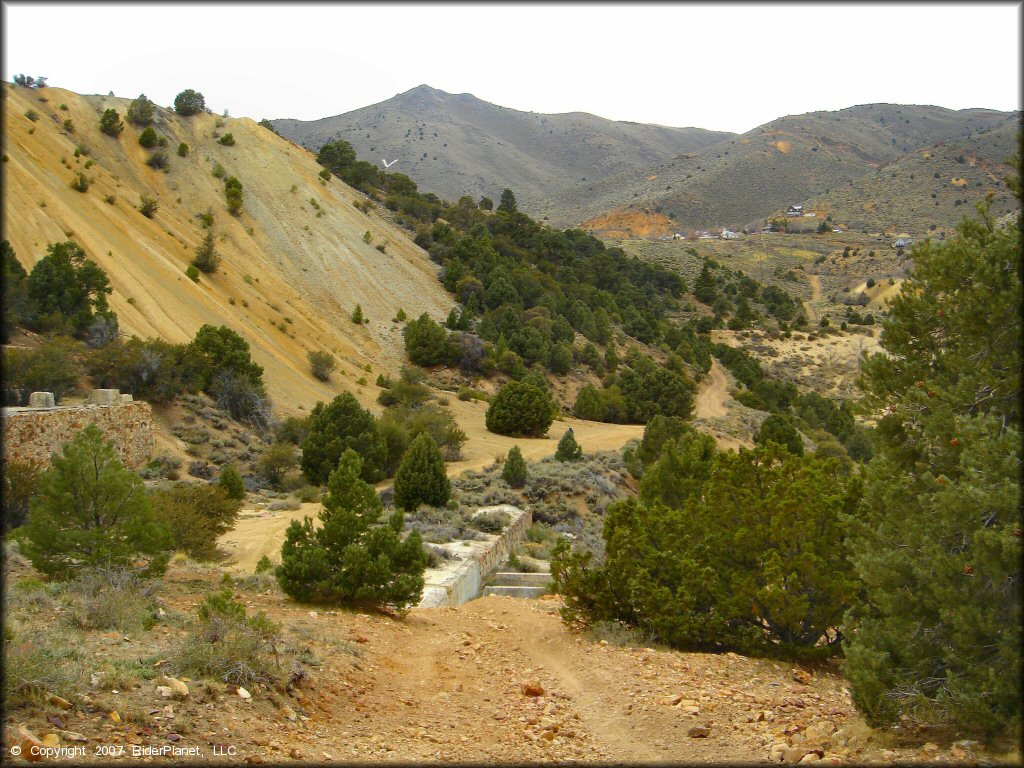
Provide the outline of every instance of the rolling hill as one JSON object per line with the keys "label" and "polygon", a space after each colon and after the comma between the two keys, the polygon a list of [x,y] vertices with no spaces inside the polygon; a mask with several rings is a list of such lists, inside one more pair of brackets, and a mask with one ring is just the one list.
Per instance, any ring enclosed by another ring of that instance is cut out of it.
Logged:
{"label": "rolling hill", "polygon": [[993,192],[992,211],[998,217],[1016,209],[1017,204],[1003,182],[1012,168],[1008,161],[1016,150],[1016,136],[1021,127],[1018,121],[1011,119],[963,138],[951,139],[907,155],[844,186],[805,201],[805,208],[830,214],[834,222],[847,228],[873,232],[906,233],[917,236],[950,230],[964,214],[973,215],[973,203],[989,192]]}
{"label": "rolling hill", "polygon": [[951,142],[1006,123],[1016,123],[1017,118],[1010,113],[979,109],[954,111],[938,107],[877,104],[853,107],[835,112],[817,112],[780,118],[746,133],[660,163],[576,187],[539,203],[538,210],[557,226],[581,225],[599,232],[609,213],[637,210],[669,215],[679,228],[702,228],[722,225],[736,228],[786,207],[849,184],[909,154],[941,142]]}
{"label": "rolling hill", "polygon": [[586,113],[546,114],[523,112],[487,103],[469,94],[453,94],[421,85],[386,101],[337,116],[311,121],[280,119],[270,121],[283,136],[315,151],[326,142],[343,139],[351,143],[360,159],[398,161],[391,171],[408,174],[421,188],[453,201],[464,195],[498,199],[503,188],[512,187],[523,210],[534,214],[536,201],[605,177],[648,166],[729,138],[734,134],[691,128],[675,128],[609,120]]}

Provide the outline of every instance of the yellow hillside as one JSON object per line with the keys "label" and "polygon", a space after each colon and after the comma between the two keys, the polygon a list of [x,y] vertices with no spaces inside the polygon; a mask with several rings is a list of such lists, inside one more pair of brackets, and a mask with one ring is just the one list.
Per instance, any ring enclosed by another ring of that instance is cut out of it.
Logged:
{"label": "yellow hillside", "polygon": [[[60,89],[29,90],[5,85],[5,235],[28,270],[45,252],[48,243],[74,238],[107,273],[115,290],[110,300],[124,331],[145,337],[159,336],[174,342],[188,341],[203,323],[227,324],[248,340],[255,360],[265,367],[268,389],[277,410],[292,413],[353,385],[367,362],[377,371],[397,371],[403,357],[401,328],[390,321],[400,307],[412,318],[424,312],[443,320],[452,303],[436,278],[436,267],[408,237],[372,211],[366,215],[352,205],[361,195],[335,179],[322,186],[313,156],[252,121],[205,114],[183,119],[169,110],[158,110],[156,132],[167,137],[168,172],[152,169],[144,162],[152,152],[137,144],[140,129],[127,124],[119,139],[104,135],[98,128],[101,112],[112,106],[124,117],[130,99],[79,95]],[[197,215],[212,209],[217,251],[224,257],[219,271],[194,283],[183,274],[205,234]],[[227,212],[222,181],[211,173],[217,162],[244,184],[244,210],[237,219]],[[329,350],[338,358],[341,369],[330,386],[311,377],[305,355],[311,350]],[[158,200],[159,209],[151,220],[136,210],[142,193]],[[69,187],[78,170],[93,181],[84,194]],[[357,302],[371,322],[359,328],[348,319]],[[235,146],[222,146],[213,133],[232,133]],[[187,158],[176,154],[180,141],[190,146]],[[72,120],[74,132],[63,130],[64,119]],[[31,109],[39,115],[34,123],[24,114]],[[76,159],[76,147],[88,150]],[[385,254],[375,248],[385,242]]]}

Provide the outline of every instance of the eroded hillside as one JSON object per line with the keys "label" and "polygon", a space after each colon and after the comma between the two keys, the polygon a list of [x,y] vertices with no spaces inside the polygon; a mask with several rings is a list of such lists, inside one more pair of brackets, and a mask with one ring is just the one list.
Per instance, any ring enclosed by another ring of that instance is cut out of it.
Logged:
{"label": "eroded hillside", "polygon": [[[73,238],[107,272],[114,290],[110,302],[126,333],[184,343],[205,323],[228,325],[250,343],[254,359],[262,366],[275,409],[286,413],[330,398],[360,376],[398,369],[404,357],[400,325],[390,322],[401,307],[412,318],[424,312],[442,320],[452,303],[436,277],[436,267],[410,239],[374,212],[363,213],[352,204],[363,196],[335,179],[322,185],[317,164],[309,153],[251,121],[204,114],[184,118],[158,108],[154,128],[168,140],[166,148],[144,149],[137,141],[141,130],[127,123],[118,139],[99,132],[99,118],[111,106],[124,116],[130,99],[80,95],[57,88],[31,90],[5,85],[5,234],[27,270],[46,253],[47,244]],[[205,233],[198,216],[211,210],[216,247],[223,259],[220,270],[193,283],[184,273]],[[306,356],[312,350],[330,350],[339,361],[339,374],[330,386],[312,378]],[[227,212],[223,181],[213,175],[218,165],[241,181],[244,191],[243,211],[237,218]],[[151,219],[137,210],[142,194],[157,200],[159,207]],[[145,161],[157,151],[167,155],[166,171],[149,167]],[[370,323],[353,325],[350,314],[358,302]],[[91,182],[84,193],[70,187],[79,171]],[[223,146],[216,136],[231,133],[235,145]],[[180,142],[189,146],[186,157],[176,153]]]}

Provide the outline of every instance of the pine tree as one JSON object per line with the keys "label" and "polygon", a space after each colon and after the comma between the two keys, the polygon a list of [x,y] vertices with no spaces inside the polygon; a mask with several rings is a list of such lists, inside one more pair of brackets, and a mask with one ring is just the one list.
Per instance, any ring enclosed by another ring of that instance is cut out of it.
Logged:
{"label": "pine tree", "polygon": [[395,476],[394,487],[395,505],[407,511],[413,511],[421,504],[440,507],[447,503],[450,496],[451,488],[445,469],[444,460],[434,440],[429,433],[423,432],[414,439],[405,454]]}
{"label": "pine tree", "polygon": [[528,477],[528,470],[527,465],[520,449],[517,445],[510,450],[505,459],[502,471],[502,478],[511,488],[519,488],[523,487]]}
{"label": "pine tree", "polygon": [[770,440],[784,447],[793,455],[802,456],[804,452],[803,442],[798,431],[789,418],[783,414],[772,413],[764,420],[753,438],[756,445],[764,445]]}
{"label": "pine tree", "polygon": [[710,270],[709,262],[705,259],[700,273],[694,284],[694,296],[703,303],[709,306],[713,305],[718,297],[718,293],[716,284]]}
{"label": "pine tree", "polygon": [[424,583],[423,575],[426,559],[419,533],[415,530],[402,540],[403,515],[396,511],[383,526],[378,523],[383,507],[373,487],[360,479],[362,472],[361,459],[349,448],[342,455],[335,470],[331,473],[320,517],[322,525],[315,531],[308,516],[301,522],[293,521],[287,530],[280,564],[275,572],[282,589],[293,598],[304,601],[386,608],[402,613],[421,599]]}
{"label": "pine tree", "polygon": [[497,210],[512,214],[517,211],[517,202],[514,194],[511,189],[507,188],[503,190]]}
{"label": "pine tree", "polygon": [[555,454],[556,461],[564,462],[568,462],[580,459],[583,455],[582,449],[575,439],[573,429],[571,426],[563,435],[558,444]]}
{"label": "pine tree", "polygon": [[24,553],[39,571],[49,576],[67,580],[76,569],[87,566],[130,567],[141,555],[147,562],[144,574],[162,575],[168,560],[168,550],[172,544],[168,530],[154,520],[141,478],[123,466],[114,449],[97,426],[90,424],[62,448],[61,455],[54,455],[51,466],[41,477],[38,495],[33,499],[25,528]]}
{"label": "pine tree", "polygon": [[362,310],[361,305],[357,303],[357,304],[351,315],[351,321],[356,324],[362,324],[364,319]]}
{"label": "pine tree", "polygon": [[546,389],[528,381],[513,381],[504,384],[488,408],[485,417],[486,428],[492,432],[506,435],[539,437],[545,434],[553,420],[551,396]]}
{"label": "pine tree", "polygon": [[[1021,249],[1019,213],[1007,226],[996,225],[985,202],[974,220],[964,219],[951,239],[921,243],[913,250],[914,272],[893,302],[880,339],[885,352],[868,357],[862,368],[866,407],[879,414],[877,454],[866,470],[864,496],[851,542],[852,558],[865,589],[864,603],[848,615],[847,671],[854,701],[871,725],[892,724],[905,715],[924,722],[945,721],[966,732],[990,735],[1019,733],[1021,710],[1021,515],[1019,477],[1021,462]],[[1010,186],[1019,195],[1019,176]]]}
{"label": "pine tree", "polygon": [[130,123],[137,126],[144,127],[150,125],[153,120],[153,116],[154,104],[143,93],[138,98],[132,101],[126,113],[126,117]]}
{"label": "pine tree", "polygon": [[384,478],[384,469],[387,459],[387,447],[379,433],[376,421],[370,412],[361,407],[352,394],[347,392],[337,396],[328,406],[318,403],[311,412],[306,436],[303,441],[300,464],[309,481],[316,484],[326,483],[331,472],[336,466],[345,449],[352,448],[361,456],[362,478],[368,482],[376,482]]}

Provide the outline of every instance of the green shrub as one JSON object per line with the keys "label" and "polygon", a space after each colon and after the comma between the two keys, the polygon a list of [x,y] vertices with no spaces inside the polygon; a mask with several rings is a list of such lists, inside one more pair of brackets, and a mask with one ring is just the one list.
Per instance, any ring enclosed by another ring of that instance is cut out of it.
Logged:
{"label": "green shrub", "polygon": [[273,571],[274,566],[267,555],[263,555],[257,563],[255,567],[255,573],[260,574]]}
{"label": "green shrub", "polygon": [[790,419],[784,415],[772,413],[767,417],[753,437],[755,444],[764,446],[769,441],[773,441],[783,447],[793,455],[802,456],[804,451],[802,438]]}
{"label": "green shrub", "polygon": [[243,604],[234,599],[232,587],[224,586],[219,591],[208,594],[197,610],[198,618],[191,631],[171,657],[171,667],[179,675],[200,678],[212,678],[254,690],[258,684],[271,685],[277,682],[281,674],[277,645],[280,641],[281,626],[269,620],[263,612],[249,617]]}
{"label": "green shrub", "polygon": [[235,216],[240,215],[242,207],[243,195],[243,190],[241,182],[235,176],[230,176],[225,181],[225,194],[229,212]]}
{"label": "green shrub", "polygon": [[39,571],[50,576],[66,579],[78,568],[89,565],[130,566],[141,556],[146,560],[146,573],[161,574],[165,568],[171,539],[168,530],[154,519],[141,479],[122,465],[111,443],[107,442],[98,427],[90,424],[64,446],[60,455],[54,455],[51,466],[41,477],[39,495],[33,500],[25,528],[24,553]]}
{"label": "green shrub", "polygon": [[178,157],[186,157],[189,152],[189,145],[181,141],[178,146],[177,151]]}
{"label": "green shrub", "polygon": [[2,359],[3,368],[4,402],[8,405],[27,405],[31,391],[48,391],[54,394],[55,402],[59,403],[67,394],[73,391],[81,374],[81,357],[84,351],[81,344],[66,336],[54,336],[46,339],[42,346],[34,350],[14,348],[5,349]]}
{"label": "green shrub", "polygon": [[545,434],[553,420],[552,413],[552,401],[546,389],[529,382],[510,381],[503,386],[487,410],[485,419],[486,427],[491,432],[505,435],[539,437]]}
{"label": "green shrub", "polygon": [[215,161],[212,171],[212,175],[216,178],[221,179],[226,177],[227,173],[226,169],[218,162],[220,161]]}
{"label": "green shrub", "polygon": [[405,454],[395,476],[394,487],[395,504],[401,509],[408,511],[414,510],[422,504],[439,507],[447,503],[451,490],[449,481],[446,474],[444,460],[436,443],[428,433],[421,433],[412,442]]}
{"label": "green shrub", "polygon": [[150,501],[155,519],[163,524],[171,531],[175,547],[185,551],[195,560],[211,560],[217,555],[216,543],[218,538],[233,527],[239,513],[239,500],[230,497],[225,489],[219,485],[179,483],[169,488],[156,489],[150,492]]}
{"label": "green shrub", "polygon": [[76,172],[70,184],[71,188],[79,192],[86,192],[91,184],[91,179],[81,172]]}
{"label": "green shrub", "polygon": [[117,630],[122,633],[140,629],[149,630],[157,619],[157,605],[154,595],[159,586],[159,581],[142,578],[137,571],[127,568],[93,567],[84,570],[76,579],[65,586],[66,602],[68,602],[67,617],[70,624],[78,629],[91,630]]}
{"label": "green shrub", "polygon": [[142,214],[148,218],[153,218],[159,206],[158,201],[144,194],[140,195],[140,202],[138,209]]}
{"label": "green shrub", "polygon": [[350,317],[351,321],[356,324],[362,324],[364,320],[363,312],[362,311],[361,306],[358,302]]}
{"label": "green shrub", "polygon": [[147,159],[146,164],[150,167],[159,170],[167,168],[169,164],[168,157],[166,153],[162,151],[158,151],[151,154]]}
{"label": "green shrub", "polygon": [[156,146],[158,141],[158,135],[152,126],[148,126],[139,134],[138,143],[143,147],[148,149]]}
{"label": "green shrub", "polygon": [[836,462],[794,457],[774,446],[751,451],[711,453],[679,465],[691,488],[677,506],[631,499],[611,505],[604,523],[605,563],[592,566],[590,552],[570,552],[567,542],[559,544],[551,567],[554,583],[566,602],[563,618],[589,624],[602,621],[619,621],[641,628],[654,641],[690,651],[725,651],[809,659],[838,652],[842,616],[856,594],[857,583],[843,545],[846,532],[841,522],[857,503],[860,484],[840,474]]}
{"label": "green shrub", "polygon": [[272,487],[279,490],[288,471],[296,467],[298,463],[293,446],[289,443],[276,442],[268,445],[259,458],[257,464],[259,471]]}
{"label": "green shrub", "polygon": [[226,146],[235,146],[235,141],[231,133],[224,133],[219,139],[219,144]]}
{"label": "green shrub", "polygon": [[186,267],[185,272],[186,276],[191,280],[196,283],[198,283],[200,278],[200,274],[197,268],[192,264],[190,264]]}
{"label": "green shrub", "polygon": [[245,487],[243,479],[236,467],[232,464],[228,464],[222,470],[219,476],[218,485],[222,488],[228,499],[239,501],[245,499]]}
{"label": "green shrub", "polygon": [[314,531],[311,518],[306,517],[303,522],[293,521],[288,529],[276,575],[283,591],[297,600],[385,608],[402,612],[418,602],[424,586],[423,573],[426,562],[420,535],[414,530],[403,541],[400,536],[404,521],[400,512],[393,514],[385,525],[375,525],[382,512],[382,505],[372,486],[360,479],[363,473],[361,458],[348,448],[341,457],[328,482],[329,494],[324,497],[320,528]]}

